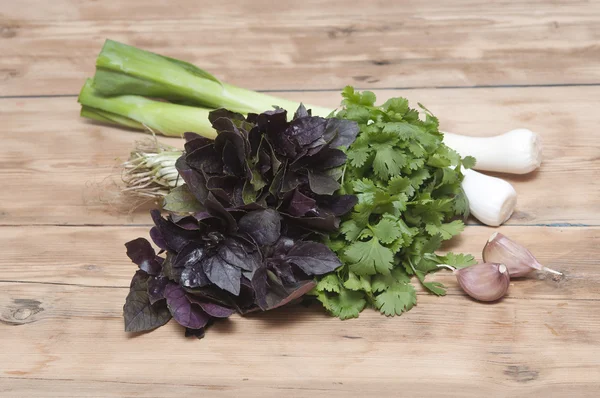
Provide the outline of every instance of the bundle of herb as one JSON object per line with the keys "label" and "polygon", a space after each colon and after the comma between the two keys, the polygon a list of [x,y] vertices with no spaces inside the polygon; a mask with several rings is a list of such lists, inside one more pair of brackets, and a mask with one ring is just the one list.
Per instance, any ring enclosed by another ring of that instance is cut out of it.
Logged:
{"label": "bundle of herb", "polygon": [[317,297],[332,314],[343,319],[356,317],[365,306],[377,308],[385,315],[399,315],[416,304],[415,290],[409,279],[415,275],[425,288],[436,295],[444,295],[445,291],[441,283],[424,281],[427,274],[438,270],[437,264],[444,263],[458,268],[474,264],[473,256],[450,253],[444,256],[434,254],[442,242],[460,233],[465,225],[456,217],[468,215],[468,202],[461,188],[462,175],[461,167],[470,168],[474,162],[472,158],[463,159],[454,151],[443,144],[437,119],[421,105],[426,116],[424,121],[420,119],[418,110],[409,108],[408,100],[401,98],[390,99],[380,106],[375,106],[376,96],[370,92],[357,93],[350,86],[343,90],[343,109],[338,112],[336,117],[357,122],[361,132],[347,152],[348,160],[340,192],[358,196],[358,203],[350,214],[344,218],[339,235],[333,233],[328,244],[339,256],[344,265],[332,273],[321,278],[315,290]]}
{"label": "bundle of herb", "polygon": [[285,304],[303,295],[315,287],[314,276],[330,273],[341,265],[340,259],[325,245],[317,241],[325,234],[337,231],[340,217],[350,211],[357,201],[355,195],[333,195],[339,189],[340,167],[345,164],[346,156],[342,150],[353,142],[358,131],[358,125],[351,121],[313,117],[301,105],[290,123],[283,109],[245,116],[223,110],[210,113],[210,120],[218,135],[214,141],[195,134],[187,134],[186,150],[176,162],[177,170],[185,182],[166,196],[175,211],[165,220],[156,209],[152,214],[155,225],[149,234],[166,257],[157,256],[150,243],[142,237],[127,243],[127,254],[139,268],[133,278],[124,309],[126,330],[139,332],[153,329],[164,324],[172,317],[194,335],[203,335],[204,329],[213,318],[226,318],[236,311],[242,314],[259,310],[269,310]]}

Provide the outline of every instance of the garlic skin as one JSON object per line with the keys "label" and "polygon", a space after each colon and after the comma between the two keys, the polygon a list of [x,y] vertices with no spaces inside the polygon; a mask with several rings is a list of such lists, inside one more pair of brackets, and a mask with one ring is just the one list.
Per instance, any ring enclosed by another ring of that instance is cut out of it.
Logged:
{"label": "garlic skin", "polygon": [[563,274],[559,272],[548,268],[539,263],[530,251],[521,245],[511,240],[498,231],[491,235],[483,249],[482,254],[484,262],[491,262],[502,263],[506,265],[511,277],[521,277],[530,273],[534,270],[544,271],[559,275]]}
{"label": "garlic skin", "polygon": [[459,153],[462,157],[473,156],[477,161],[474,168],[479,170],[519,174],[526,174],[538,168],[542,161],[542,144],[539,135],[527,129],[516,129],[500,135],[489,137],[470,137],[444,132],[444,143]]}
{"label": "garlic skin", "polygon": [[455,270],[454,273],[463,291],[473,298],[480,301],[489,302],[498,300],[504,296],[508,290],[510,282],[510,277],[506,265],[495,263],[481,263],[468,267]]}
{"label": "garlic skin", "polygon": [[462,187],[469,201],[469,206],[471,214],[480,221],[485,224],[491,226],[499,226],[508,220],[513,213],[517,202],[517,193],[511,184],[504,180],[479,173],[473,170],[463,168],[464,179],[462,183]]}

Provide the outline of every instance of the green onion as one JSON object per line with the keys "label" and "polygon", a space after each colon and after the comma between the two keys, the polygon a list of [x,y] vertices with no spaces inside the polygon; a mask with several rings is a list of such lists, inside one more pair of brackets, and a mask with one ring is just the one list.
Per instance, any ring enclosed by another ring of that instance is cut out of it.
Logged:
{"label": "green onion", "polygon": [[208,118],[209,111],[208,109],[151,100],[138,95],[103,96],[93,86],[92,80],[88,79],[80,92],[78,100],[83,106],[81,114],[92,119],[111,123],[115,123],[134,128],[145,128],[169,136],[180,136],[186,132],[198,132],[209,138],[214,138],[216,134]]}

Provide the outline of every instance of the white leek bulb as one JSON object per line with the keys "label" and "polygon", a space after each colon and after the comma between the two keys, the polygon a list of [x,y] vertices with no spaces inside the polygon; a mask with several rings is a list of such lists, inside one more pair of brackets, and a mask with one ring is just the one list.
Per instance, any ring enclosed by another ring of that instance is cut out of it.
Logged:
{"label": "white leek bulb", "polygon": [[456,151],[462,156],[473,156],[477,161],[474,168],[479,170],[519,174],[526,174],[538,168],[541,164],[542,152],[541,139],[537,134],[527,129],[516,129],[501,135],[490,137],[477,137],[465,136],[444,132],[444,143]]}
{"label": "white leek bulb", "polygon": [[462,183],[462,187],[469,201],[470,213],[476,218],[483,223],[490,226],[499,226],[509,219],[515,208],[517,200],[517,195],[515,190],[511,184],[502,179],[485,175],[472,170],[463,170],[464,178]]}

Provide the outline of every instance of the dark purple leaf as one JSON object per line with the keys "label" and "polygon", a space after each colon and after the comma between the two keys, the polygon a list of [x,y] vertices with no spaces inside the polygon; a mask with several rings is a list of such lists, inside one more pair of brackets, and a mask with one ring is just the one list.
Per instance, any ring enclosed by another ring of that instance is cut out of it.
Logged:
{"label": "dark purple leaf", "polygon": [[329,143],[332,148],[349,147],[355,140],[359,131],[359,127],[356,122],[344,119],[329,118],[327,121],[327,127],[324,136],[325,140]]}
{"label": "dark purple leaf", "polygon": [[196,198],[200,203],[204,203],[208,195],[208,191],[205,186],[206,184],[204,176],[199,172],[190,168],[185,159],[185,154],[176,161],[176,168],[180,175],[187,185],[189,190]]}
{"label": "dark purple leaf", "polygon": [[218,174],[222,172],[223,166],[221,154],[215,150],[214,145],[209,145],[197,149],[190,153],[186,153],[185,157],[185,161],[189,167],[198,171],[202,171],[206,174]]}
{"label": "dark purple leaf", "polygon": [[302,118],[311,116],[311,112],[309,110],[308,112],[304,105],[304,104],[301,103],[296,111],[294,115],[294,119]]}
{"label": "dark purple leaf", "polygon": [[170,320],[171,316],[166,306],[164,301],[151,304],[148,294],[148,280],[138,279],[132,284],[123,309],[125,328],[125,332],[138,332],[149,331],[165,324]]}
{"label": "dark purple leaf", "polygon": [[253,252],[254,249],[246,246],[241,241],[229,238],[222,242],[218,250],[218,255],[226,262],[230,265],[248,271],[253,271],[260,266],[261,261],[259,252]]}
{"label": "dark purple leaf", "polygon": [[127,255],[132,261],[134,263],[138,265],[140,269],[151,275],[158,275],[162,270],[161,264],[156,261],[156,254],[150,243],[145,238],[138,238],[125,244],[127,251]]}
{"label": "dark purple leaf", "polygon": [[138,269],[132,278],[131,282],[130,283],[130,288],[139,283],[143,283],[147,281],[149,277],[149,275],[144,271],[140,269]]}
{"label": "dark purple leaf", "polygon": [[327,123],[327,119],[319,117],[304,117],[292,121],[284,133],[287,136],[292,137],[295,142],[297,142],[300,147],[307,146],[313,143],[324,135]]}
{"label": "dark purple leaf", "polygon": [[208,213],[216,217],[220,218],[223,222],[225,227],[228,232],[233,232],[237,229],[237,224],[231,213],[227,211],[219,201],[215,197],[211,192],[208,196],[204,204],[206,208]]}
{"label": "dark purple leaf", "polygon": [[279,286],[279,287],[270,289],[266,296],[267,304],[267,309],[271,310],[282,306],[303,296],[315,287],[317,283],[312,280],[305,281],[302,281],[292,285],[286,286]]}
{"label": "dark purple leaf", "polygon": [[179,268],[172,266],[175,259],[176,255],[171,252],[167,252],[166,257],[162,265],[164,275],[169,279],[175,282],[179,282],[183,268]]}
{"label": "dark purple leaf", "polygon": [[158,301],[164,299],[164,290],[169,282],[168,278],[164,276],[158,276],[154,277],[150,277],[148,280],[148,294],[150,303],[153,304]]}
{"label": "dark purple leaf", "polygon": [[155,209],[151,211],[151,215],[154,222],[165,242],[167,247],[176,252],[180,251],[190,240],[196,239],[200,236],[198,231],[191,231],[181,228],[174,223],[168,220],[166,220],[160,215],[160,211]]}
{"label": "dark purple leaf", "polygon": [[268,265],[268,269],[274,273],[284,284],[292,284],[297,282],[297,279],[292,268],[289,263],[282,260],[273,259]]}
{"label": "dark purple leaf", "polygon": [[294,224],[313,231],[330,232],[335,232],[339,227],[339,218],[332,214],[328,214],[320,216],[310,217],[296,217],[282,213],[283,216],[290,222]]}
{"label": "dark purple leaf", "polygon": [[206,253],[206,249],[204,245],[198,242],[190,241],[180,250],[175,259],[172,266],[179,268],[183,268],[190,267],[198,263],[205,257]]}
{"label": "dark purple leaf", "polygon": [[313,156],[308,156],[303,158],[294,164],[294,168],[307,168],[317,170],[325,170],[341,166],[346,163],[346,154],[342,151],[338,149],[325,148]]}
{"label": "dark purple leaf", "polygon": [[207,286],[210,282],[203,269],[203,263],[197,263],[182,270],[179,282],[180,285],[187,288],[195,288]]}
{"label": "dark purple leaf", "polygon": [[203,300],[197,296],[188,293],[187,297],[190,302],[196,304],[200,306],[204,312],[213,317],[220,318],[226,318],[232,315],[236,310],[205,300]]}
{"label": "dark purple leaf", "polygon": [[187,299],[185,290],[175,283],[169,283],[165,288],[164,293],[167,306],[173,317],[180,325],[192,329],[198,329],[203,327],[208,323],[210,316],[203,311],[199,306],[193,304]]}
{"label": "dark purple leaf", "polygon": [[163,250],[167,250],[167,246],[165,241],[157,227],[152,227],[149,234],[152,240],[155,244],[157,246],[161,249]]}
{"label": "dark purple leaf", "polygon": [[281,233],[281,217],[277,211],[272,209],[267,209],[265,210],[259,210],[248,213],[241,218],[238,223],[240,233],[241,232],[250,235],[258,245],[262,246],[275,244]]}
{"label": "dark purple leaf", "polygon": [[231,307],[233,304],[233,296],[224,290],[220,289],[213,285],[197,288],[184,288],[189,295],[197,296],[200,299],[204,301],[216,302],[223,306],[227,307]]}
{"label": "dark purple leaf", "polygon": [[357,204],[358,198],[354,195],[325,195],[317,197],[320,208],[329,212],[337,216],[341,216],[346,214],[351,211],[353,207]]}
{"label": "dark purple leaf", "polygon": [[230,265],[218,255],[206,258],[203,262],[203,270],[210,281],[220,288],[229,292],[237,296],[240,292],[241,269]]}
{"label": "dark purple leaf", "polygon": [[286,259],[289,262],[297,266],[308,275],[322,275],[333,271],[342,264],[338,257],[325,245],[320,243],[307,241],[308,242],[297,242],[294,246],[288,253]]}
{"label": "dark purple leaf", "polygon": [[244,116],[241,114],[222,108],[211,111],[209,114],[209,120],[213,125],[217,119],[221,118],[239,120],[244,120]]}
{"label": "dark purple leaf", "polygon": [[253,276],[251,281],[254,294],[256,302],[261,309],[266,310],[267,308],[267,303],[266,299],[267,291],[267,271],[266,267],[261,267],[256,270]]}
{"label": "dark purple leaf", "polygon": [[313,192],[319,195],[331,195],[337,191],[340,187],[340,184],[336,180],[325,174],[315,173],[309,170],[308,175],[309,186]]}
{"label": "dark purple leaf", "polygon": [[178,217],[178,221],[175,221],[175,215],[171,214],[172,219],[175,223],[178,226],[184,229],[189,230],[199,230],[200,226],[197,221],[199,221],[192,216],[188,216]]}
{"label": "dark purple leaf", "polygon": [[186,132],[184,135],[184,139],[186,140],[185,147],[185,152],[190,153],[198,149],[212,144],[213,140],[203,137],[195,133]]}
{"label": "dark purple leaf", "polygon": [[300,192],[297,188],[292,192],[291,197],[285,209],[288,214],[299,217],[305,215],[316,208],[316,201]]}
{"label": "dark purple leaf", "polygon": [[284,258],[287,254],[293,247],[296,242],[292,239],[285,236],[281,236],[280,238],[273,247],[272,256],[276,258]]}

